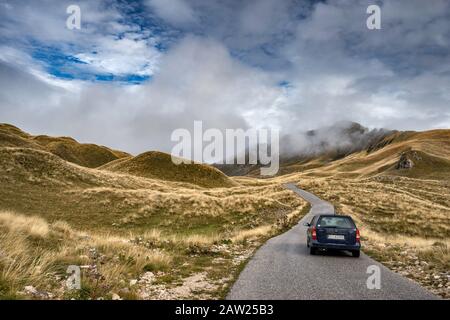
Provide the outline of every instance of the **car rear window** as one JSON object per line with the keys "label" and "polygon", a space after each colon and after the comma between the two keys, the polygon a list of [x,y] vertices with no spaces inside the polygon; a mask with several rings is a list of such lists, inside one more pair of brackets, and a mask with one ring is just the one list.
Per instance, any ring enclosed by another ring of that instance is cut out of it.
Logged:
{"label": "car rear window", "polygon": [[347,217],[333,216],[329,216],[331,217],[321,217],[318,222],[317,225],[319,227],[327,227],[346,228],[355,228],[354,223]]}

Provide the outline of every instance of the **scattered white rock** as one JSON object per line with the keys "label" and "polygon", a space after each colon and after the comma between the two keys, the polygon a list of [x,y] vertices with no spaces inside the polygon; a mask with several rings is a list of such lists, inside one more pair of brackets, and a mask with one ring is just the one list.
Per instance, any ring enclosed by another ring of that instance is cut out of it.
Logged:
{"label": "scattered white rock", "polygon": [[[145,299],[153,298],[165,300],[168,299],[172,300],[175,299],[188,299],[194,297],[198,299],[207,298],[208,296],[208,292],[215,290],[217,286],[215,284],[211,284],[211,281],[207,277],[207,273],[199,273],[183,279],[183,283],[180,285],[172,288],[168,288],[163,285],[144,285],[141,289],[139,293],[142,298]],[[201,294],[197,293],[200,291],[204,292]]]}
{"label": "scattered white rock", "polygon": [[19,293],[31,295],[38,298],[45,299],[50,299],[54,297],[54,295],[48,292],[42,291],[37,290],[35,287],[30,285],[31,286],[25,286],[23,292],[19,292]]}
{"label": "scattered white rock", "polygon": [[38,293],[37,289],[34,287],[30,285],[31,286],[25,286],[24,288],[24,292],[28,294],[35,295],[39,294]]}
{"label": "scattered white rock", "polygon": [[154,273],[149,271],[149,272],[144,273],[140,278],[139,282],[141,283],[150,284],[155,280],[155,276]]}
{"label": "scattered white rock", "polygon": [[118,294],[114,293],[112,295],[112,300],[121,300],[120,296]]}
{"label": "scattered white rock", "polygon": [[139,280],[133,279],[131,281],[130,279],[130,284],[128,285],[132,286],[136,285],[138,281]]}

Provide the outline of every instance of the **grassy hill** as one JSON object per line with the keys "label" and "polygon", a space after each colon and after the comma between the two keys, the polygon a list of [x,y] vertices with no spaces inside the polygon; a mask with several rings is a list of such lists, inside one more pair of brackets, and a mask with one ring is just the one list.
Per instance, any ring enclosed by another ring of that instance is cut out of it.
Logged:
{"label": "grassy hill", "polygon": [[[351,144],[331,144],[322,132],[319,139],[307,145],[311,149],[307,151],[290,151],[280,147],[285,152],[280,154],[280,165],[279,176],[296,173],[301,173],[321,177],[361,178],[384,175],[390,175],[426,179],[450,179],[450,130],[435,130],[420,132],[406,131],[406,132],[382,130],[374,131],[364,131],[364,127],[350,122],[351,127],[330,132],[334,140],[344,139]],[[215,165],[222,171],[233,176],[245,175],[246,176],[259,177],[261,165]],[[406,168],[398,163],[407,161],[412,164],[411,168]],[[314,140],[316,133],[313,131],[308,133]],[[295,144],[290,146],[295,150]]]}
{"label": "grassy hill", "polygon": [[[73,139],[30,135],[11,125],[0,125],[0,298],[70,298],[83,299],[112,298],[114,293],[123,298],[222,298],[244,262],[261,243],[295,223],[308,210],[305,201],[283,187],[282,183],[293,182],[333,203],[339,212],[353,216],[362,230],[364,250],[396,271],[407,272],[413,278],[444,296],[450,296],[446,284],[437,279],[450,271],[450,187],[449,182],[450,130],[436,130],[424,132],[392,132],[348,154],[329,152],[308,157],[291,158],[282,164],[282,175],[266,179],[239,177],[230,178],[213,168],[199,164],[173,165],[169,154],[150,152],[134,157],[103,147],[83,147]],[[82,291],[70,292],[64,289],[67,265],[84,265]],[[112,153],[116,159],[95,168],[80,165],[72,158],[85,153],[83,164],[106,161]],[[69,147],[56,150],[59,144]],[[96,159],[88,160],[92,152]]]}
{"label": "grassy hill", "polygon": [[212,187],[229,187],[237,185],[220,171],[210,166],[197,163],[174,165],[170,155],[161,152],[153,151],[144,153],[135,157],[132,156],[128,153],[93,144],[82,144],[69,137],[52,137],[44,135],[33,136],[25,132],[14,126],[7,124],[0,124],[0,147],[16,147],[49,152],[64,160],[84,167],[93,168],[97,168],[108,171],[127,174],[147,178],[183,182],[207,188]]}
{"label": "grassy hill", "polygon": [[[70,138],[33,137],[13,126],[2,125],[0,155],[0,299],[50,299],[67,298],[84,299],[111,298],[116,294],[125,299],[222,297],[245,260],[263,241],[296,222],[299,217],[307,211],[306,203],[278,184],[244,178],[230,179],[214,168],[198,164],[174,166],[168,154],[152,152],[135,157],[126,156],[98,169],[82,166],[67,160],[69,156],[53,150],[54,142],[86,149]],[[66,268],[70,265],[84,266],[81,291],[70,292],[65,288]],[[97,155],[109,150],[94,146],[91,152]],[[202,280],[191,281],[191,277]]]}
{"label": "grassy hill", "polygon": [[[288,161],[282,162],[280,166],[280,175],[300,172],[307,175],[325,177],[360,178],[384,175],[393,176],[400,176],[424,179],[440,179],[445,180],[450,179],[450,130],[434,130],[423,132],[392,132],[363,150],[357,151],[336,159],[328,152],[312,156],[303,156],[293,157]],[[412,163],[411,169],[399,166],[402,157]],[[258,172],[251,172],[250,175],[254,175]]]}
{"label": "grassy hill", "polygon": [[[342,159],[325,164],[322,166],[308,171],[312,174],[320,172],[321,175],[329,175],[341,177],[369,177],[383,175],[392,175],[424,179],[440,179],[445,180],[450,178],[450,130],[432,130],[434,131],[420,132],[394,133],[386,137],[379,143],[370,147],[366,150],[352,154]],[[411,162],[411,167],[407,168],[399,164],[403,158]]]}
{"label": "grassy hill", "polygon": [[102,165],[114,160],[129,156],[129,154],[124,152],[110,149],[106,147],[90,144],[81,144],[72,138],[66,137],[51,137],[43,135],[33,136],[25,132],[14,126],[7,124],[0,124],[0,147],[20,147],[29,148],[37,150],[47,151],[56,155],[65,160],[85,167],[94,168]]}
{"label": "grassy hill", "polygon": [[[233,183],[234,188],[200,188],[190,183],[147,178],[121,173],[82,167],[66,161],[48,152],[33,149],[4,147],[0,149],[0,182],[2,186],[0,191],[1,209],[41,216],[49,221],[63,220],[85,230],[111,230],[111,224],[119,232],[127,232],[131,230],[145,230],[152,227],[158,227],[174,232],[192,230],[206,233],[210,230],[225,230],[230,221],[229,214],[235,214],[234,219],[247,219],[268,209],[281,210],[285,207],[278,200],[278,190],[284,190],[277,185],[251,187]],[[267,216],[267,221],[271,220],[273,216],[271,212]],[[247,223],[240,222],[240,227],[245,227]],[[251,190],[251,196],[247,195],[246,189]],[[169,223],[175,218],[176,224]],[[283,191],[280,196],[287,193]],[[275,197],[270,196],[272,192]]]}
{"label": "grassy hill", "polygon": [[130,157],[117,160],[109,163],[99,168],[100,169],[154,179],[160,179],[168,181],[176,181],[189,183],[203,187],[229,187],[237,185],[231,180],[227,176],[217,169],[210,166],[196,163],[175,165],[172,161],[171,156],[165,153],[155,151],[151,151],[139,155],[135,157]]}

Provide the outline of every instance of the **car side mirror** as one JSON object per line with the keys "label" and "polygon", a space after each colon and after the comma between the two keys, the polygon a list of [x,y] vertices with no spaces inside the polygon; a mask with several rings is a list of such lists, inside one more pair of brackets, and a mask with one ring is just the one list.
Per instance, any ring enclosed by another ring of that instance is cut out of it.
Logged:
{"label": "car side mirror", "polygon": [[311,223],[306,222],[303,224],[303,226],[308,227],[312,226],[309,224]]}

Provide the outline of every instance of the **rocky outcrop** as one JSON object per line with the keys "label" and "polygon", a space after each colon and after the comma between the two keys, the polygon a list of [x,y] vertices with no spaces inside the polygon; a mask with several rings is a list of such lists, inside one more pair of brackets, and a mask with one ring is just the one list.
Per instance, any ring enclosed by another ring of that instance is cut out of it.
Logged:
{"label": "rocky outcrop", "polygon": [[396,169],[400,170],[401,169],[410,169],[414,167],[415,166],[415,162],[413,161],[418,161],[422,159],[416,151],[409,151],[401,154],[400,158],[397,164]]}
{"label": "rocky outcrop", "polygon": [[397,164],[396,169],[400,170],[401,169],[410,169],[414,167],[414,163],[411,159],[410,160],[406,154],[402,154]]}

